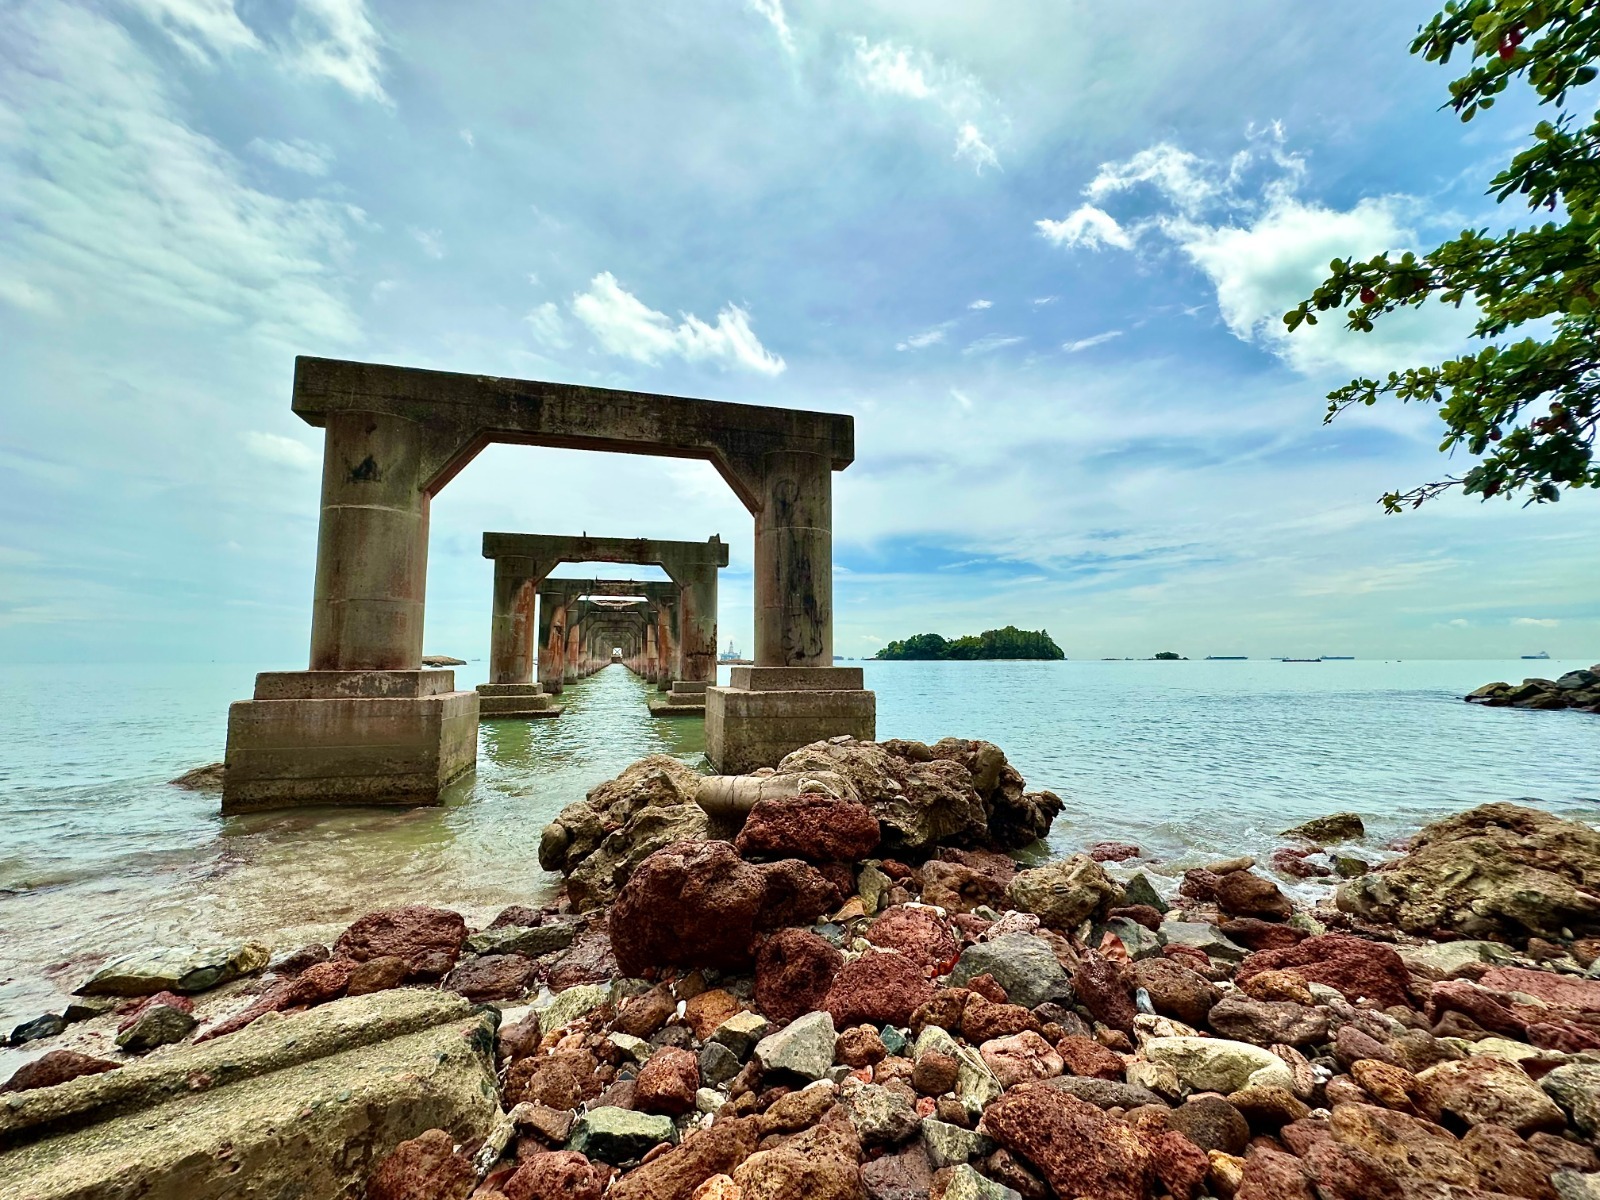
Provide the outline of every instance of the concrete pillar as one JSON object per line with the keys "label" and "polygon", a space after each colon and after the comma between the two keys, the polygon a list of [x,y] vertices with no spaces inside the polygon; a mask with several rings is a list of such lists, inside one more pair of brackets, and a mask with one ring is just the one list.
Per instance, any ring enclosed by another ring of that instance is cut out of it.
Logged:
{"label": "concrete pillar", "polygon": [[565,666],[565,679],[574,680],[580,677],[579,670],[579,663],[582,647],[582,622],[576,622],[571,625],[567,635],[567,652]]}
{"label": "concrete pillar", "polygon": [[680,579],[679,630],[679,645],[677,679],[712,684],[716,683],[717,641],[717,610],[718,570],[713,567],[701,567],[688,572]]}
{"label": "concrete pillar", "polygon": [[568,609],[564,601],[557,601],[553,606],[549,631],[550,675],[544,682],[545,690],[554,694],[562,692],[566,674],[566,650]]}
{"label": "concrete pillar", "polygon": [[313,606],[310,664],[311,670],[417,670],[421,664],[427,556],[428,498],[420,489],[421,430],[412,422],[398,417],[367,413],[332,413],[326,419],[320,520]]}
{"label": "concrete pillar", "polygon": [[766,455],[762,461],[762,505],[755,518],[754,573],[755,609],[755,664],[761,667],[820,667],[832,665],[831,532],[831,464],[825,456],[786,451]]}
{"label": "concrete pillar", "polygon": [[532,682],[537,641],[535,614],[537,583],[535,566],[530,559],[496,558],[495,565],[489,672],[491,684],[528,684]]}

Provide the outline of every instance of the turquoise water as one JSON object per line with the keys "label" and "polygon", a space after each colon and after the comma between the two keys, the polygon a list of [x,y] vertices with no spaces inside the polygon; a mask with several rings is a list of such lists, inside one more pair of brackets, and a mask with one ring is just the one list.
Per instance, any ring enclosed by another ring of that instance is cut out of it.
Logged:
{"label": "turquoise water", "polygon": [[[483,723],[477,774],[453,788],[440,808],[417,810],[318,810],[222,819],[214,795],[171,788],[168,778],[222,756],[227,702],[250,694],[254,666],[10,666],[0,667],[0,747],[0,1031],[55,1004],[97,958],[153,944],[177,944],[278,931],[281,942],[325,933],[377,905],[416,901],[448,904],[480,919],[506,903],[541,897],[550,883],[535,861],[539,830],[554,812],[640,756],[661,751],[698,762],[704,747],[700,721],[648,717],[644,685],[616,666],[567,689],[568,714],[556,721]],[[1568,815],[1600,820],[1600,715],[1477,708],[1458,697],[1490,679],[1553,676],[1584,662],[1250,662],[866,663],[867,684],[877,692],[880,736],[988,738],[1002,746],[1033,787],[1051,787],[1068,801],[1051,840],[1060,851],[1105,838],[1135,841],[1174,870],[1222,853],[1269,851],[1277,829],[1340,808],[1362,812],[1376,843],[1440,814],[1492,799],[1528,798]],[[482,663],[457,669],[458,687],[481,681]]]}

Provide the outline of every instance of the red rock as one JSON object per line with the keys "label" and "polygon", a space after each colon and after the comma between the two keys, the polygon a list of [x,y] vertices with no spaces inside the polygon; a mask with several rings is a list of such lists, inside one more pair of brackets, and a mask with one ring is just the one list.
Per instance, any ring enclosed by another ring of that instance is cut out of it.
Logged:
{"label": "red rock", "polygon": [[1311,1177],[1320,1200],[1406,1200],[1406,1190],[1401,1181],[1388,1166],[1361,1150],[1329,1138],[1314,1142],[1301,1161]]}
{"label": "red rock", "polygon": [[755,973],[755,998],[758,1008],[772,1021],[785,1024],[808,1012],[821,1008],[835,977],[843,964],[843,954],[821,937],[807,930],[791,928],[778,930],[763,941],[757,955]]}
{"label": "red rock", "polygon": [[940,1097],[954,1088],[961,1064],[955,1057],[936,1051],[927,1050],[916,1060],[911,1079],[912,1087],[925,1097]]}
{"label": "red rock", "polygon": [[307,967],[291,983],[285,1007],[314,1006],[346,995],[349,983],[358,964],[350,959],[333,959]]}
{"label": "red rock", "polygon": [[1222,877],[1201,867],[1187,870],[1179,887],[1180,895],[1201,901],[1215,901],[1217,894],[1217,887]]}
{"label": "red rock", "polygon": [[637,1077],[634,1106],[639,1111],[670,1116],[678,1116],[693,1110],[695,1103],[695,1092],[699,1085],[699,1071],[696,1056],[688,1050],[667,1046],[656,1051],[642,1067]]}
{"label": "red rock", "polygon": [[289,1006],[290,995],[295,981],[291,979],[282,981],[260,995],[248,1005],[199,1033],[194,1039],[195,1043],[200,1043],[238,1031],[268,1012],[278,1012]]}
{"label": "red rock", "polygon": [[1292,915],[1292,906],[1275,883],[1246,869],[1227,873],[1219,878],[1216,887],[1216,899],[1219,909],[1232,915],[1282,921]]}
{"label": "red rock", "polygon": [[879,843],[879,826],[869,810],[858,801],[821,794],[804,795],[759,801],[750,812],[734,843],[739,855],[805,859],[814,862],[849,862],[868,857]]}
{"label": "red rock", "polygon": [[869,1068],[887,1057],[887,1050],[877,1030],[870,1025],[863,1025],[843,1030],[836,1039],[836,1062],[857,1069]]}
{"label": "red rock", "polygon": [[1162,957],[1179,962],[1198,972],[1209,970],[1211,966],[1210,960],[1206,954],[1196,947],[1181,945],[1166,945],[1161,950]]}
{"label": "red rock", "polygon": [[1024,1083],[1059,1076],[1063,1069],[1063,1059],[1043,1037],[1031,1031],[1024,1032],[983,1042],[979,1048],[980,1056],[1004,1089]]}
{"label": "red rock", "polygon": [[1460,1142],[1459,1150],[1476,1168],[1479,1185],[1486,1189],[1532,1200],[1559,1200],[1550,1180],[1553,1165],[1513,1131],[1505,1127],[1491,1124],[1482,1124],[1469,1128]]}
{"label": "red rock", "polygon": [[119,1033],[123,1032],[132,1027],[147,1010],[158,1005],[172,1008],[185,1014],[193,1014],[194,1002],[190,998],[165,991],[161,991],[141,999],[124,1013],[116,1028]]}
{"label": "red rock", "polygon": [[558,992],[574,986],[609,982],[621,973],[610,937],[604,928],[591,928],[580,934],[550,967],[547,982],[551,990]]}
{"label": "red rock", "polygon": [[1383,1007],[1395,1005],[1412,1007],[1409,992],[1410,973],[1392,946],[1347,934],[1328,934],[1307,938],[1293,947],[1258,952],[1247,956],[1234,977],[1240,982],[1263,970],[1282,969],[1299,975],[1307,981],[1325,984],[1334,988],[1352,1002],[1364,997]]}
{"label": "red rock", "polygon": [[936,1025],[954,1033],[960,1033],[962,1015],[973,992],[964,988],[945,988],[939,990],[932,999],[923,1004],[913,1013],[910,1025],[913,1036],[918,1036],[927,1025]]}
{"label": "red rock", "polygon": [[1153,906],[1145,905],[1128,905],[1110,909],[1107,917],[1126,919],[1153,931],[1158,930],[1163,920],[1161,912]]}
{"label": "red rock", "polygon": [[1509,967],[1495,967],[1484,974],[1478,981],[1482,987],[1503,992],[1517,992],[1532,996],[1555,1008],[1600,1014],[1600,980],[1574,978],[1549,972]]}
{"label": "red rock", "polygon": [[1090,1038],[1078,1036],[1067,1036],[1056,1043],[1056,1050],[1062,1059],[1067,1074],[1120,1081],[1124,1078],[1125,1064],[1121,1057]]}
{"label": "red rock", "polygon": [[1191,1200],[1203,1190],[1210,1165],[1208,1155],[1182,1134],[1173,1130],[1147,1140],[1156,1176],[1175,1200]]}
{"label": "red rock", "polygon": [[922,968],[939,968],[942,974],[959,954],[959,946],[948,925],[927,907],[895,906],[886,909],[866,930],[865,937],[871,943],[882,948],[897,951]]}
{"label": "red rock", "polygon": [[1307,932],[1286,924],[1267,921],[1253,917],[1236,917],[1223,921],[1218,927],[1219,931],[1232,940],[1252,950],[1283,949],[1297,944],[1309,936]]}
{"label": "red rock", "polygon": [[538,1154],[521,1163],[502,1188],[507,1200],[601,1200],[609,1173],[591,1163],[585,1156],[575,1151],[559,1150]]}
{"label": "red rock", "polygon": [[848,1119],[823,1122],[776,1147],[755,1152],[732,1172],[742,1200],[859,1200],[863,1191],[859,1173],[861,1148],[858,1136]]}
{"label": "red rock", "polygon": [[474,1001],[518,998],[525,992],[534,972],[535,965],[531,959],[519,954],[485,955],[468,959],[459,964],[446,980],[444,987]]}
{"label": "red rock", "polygon": [[708,1040],[717,1027],[740,1011],[743,1007],[738,998],[724,988],[714,988],[698,993],[685,1002],[684,1020],[696,1037],[703,1041]]}
{"label": "red rock", "polygon": [[1221,991],[1212,983],[1174,958],[1163,957],[1141,960],[1133,964],[1134,983],[1146,989],[1157,1012],[1196,1027],[1202,1026],[1208,1013],[1221,997]]}
{"label": "red rock", "polygon": [[936,991],[916,963],[894,951],[868,952],[843,966],[834,979],[822,1006],[832,1015],[836,1028],[864,1024],[906,1026],[917,1007],[933,998]]}
{"label": "red rock", "polygon": [[17,1092],[55,1086],[79,1077],[97,1074],[116,1069],[121,1064],[96,1058],[66,1049],[56,1049],[48,1052],[39,1058],[23,1064],[0,1088],[0,1093]]}
{"label": "red rock", "polygon": [[501,1062],[512,1061],[527,1057],[537,1052],[541,1039],[541,1022],[538,1012],[531,1011],[517,1022],[501,1026],[497,1035],[497,1056]]}
{"label": "red rock", "polygon": [[1006,1004],[1009,1000],[1008,995],[992,974],[985,972],[967,980],[967,987],[995,1004]]}
{"label": "red rock", "polygon": [[1098,1020],[1131,1036],[1134,1031],[1134,1017],[1138,1014],[1132,996],[1134,988],[1134,974],[1129,964],[1111,959],[1095,951],[1087,951],[1082,955],[1077,969],[1072,976],[1073,988],[1080,1003]]}
{"label": "red rock", "polygon": [[559,1110],[575,1109],[582,1101],[598,1094],[602,1086],[595,1074],[597,1062],[586,1050],[558,1052],[547,1056],[536,1055],[515,1061],[507,1073],[503,1091],[504,1100],[508,1106],[524,1101]]}
{"label": "red rock", "polygon": [[981,1129],[1036,1168],[1057,1195],[1065,1197],[1094,1197],[1098,1200],[1146,1200],[1154,1175],[1152,1156],[1139,1135],[1129,1127],[1105,1115],[1099,1108],[1044,1084],[1027,1084],[1007,1092],[985,1109]]}
{"label": "red rock", "polygon": [[706,1180],[718,1175],[728,1175],[754,1151],[760,1138],[761,1118],[748,1117],[721,1120],[707,1128],[691,1132],[680,1144],[649,1160],[617,1181],[607,1195],[607,1200],[679,1200],[690,1197]]}
{"label": "red rock", "polygon": [[1245,1160],[1242,1180],[1233,1200],[1315,1200],[1308,1177],[1299,1159],[1292,1155],[1268,1149],[1253,1148]]}
{"label": "red rock", "polygon": [[745,863],[727,841],[679,842],[647,857],[630,875],[609,915],[609,931],[620,969],[630,975],[669,965],[743,969],[750,964],[756,934],[764,929],[813,920],[840,899],[836,887],[816,870],[794,859],[760,865]]}
{"label": "red rock", "polygon": [[1529,1025],[1526,1034],[1527,1041],[1535,1047],[1567,1053],[1577,1053],[1588,1050],[1600,1049],[1600,1030],[1588,1028],[1567,1021],[1545,1021]]}
{"label": "red rock", "polygon": [[1332,870],[1324,865],[1308,861],[1307,856],[1314,851],[1305,849],[1279,848],[1273,851],[1269,860],[1272,869],[1282,874],[1299,879],[1326,877],[1332,875]]}
{"label": "red rock", "polygon": [[626,999],[619,1008],[612,1028],[635,1037],[648,1038],[660,1029],[676,1012],[677,1003],[666,985],[661,985],[645,993]]}
{"label": "red rock", "polygon": [[982,1042],[1014,1035],[1025,1031],[1039,1032],[1041,1028],[1039,1020],[1030,1010],[1019,1005],[998,1004],[975,992],[966,1001],[960,1017],[960,1033],[971,1042]]}
{"label": "red rock", "polygon": [[366,1200],[466,1200],[476,1186],[476,1177],[471,1161],[455,1152],[453,1138],[443,1130],[433,1129],[400,1144],[380,1163],[367,1181]]}
{"label": "red rock", "polygon": [[361,917],[341,934],[334,947],[334,957],[361,962],[390,955],[404,958],[410,967],[409,978],[430,980],[442,977],[454,966],[467,935],[465,920],[458,913],[422,905],[413,905],[368,913]]}
{"label": "red rock", "polygon": [[1449,980],[1434,983],[1430,989],[1425,1014],[1436,1025],[1446,1012],[1459,1012],[1469,1017],[1483,1029],[1519,1040],[1526,1036],[1526,1023],[1487,991],[1466,980]]}
{"label": "red rock", "polygon": [[926,1155],[920,1146],[914,1144],[909,1150],[896,1154],[888,1154],[863,1164],[860,1169],[862,1181],[871,1200],[924,1200],[929,1196],[933,1181],[933,1174]]}
{"label": "red rock", "polygon": [[398,956],[388,955],[375,958],[354,965],[345,990],[345,995],[354,996],[369,994],[398,987],[404,982],[410,968],[408,961]]}
{"label": "red rock", "polygon": [[1101,841],[1088,847],[1087,852],[1095,862],[1117,862],[1140,857],[1142,852],[1138,846],[1132,844],[1113,841]]}
{"label": "red rock", "polygon": [[934,860],[925,864],[921,870],[923,882],[922,898],[925,903],[936,905],[951,913],[967,913],[983,904],[993,906],[1002,902],[1005,894],[1005,884],[998,884],[995,877],[957,863]]}

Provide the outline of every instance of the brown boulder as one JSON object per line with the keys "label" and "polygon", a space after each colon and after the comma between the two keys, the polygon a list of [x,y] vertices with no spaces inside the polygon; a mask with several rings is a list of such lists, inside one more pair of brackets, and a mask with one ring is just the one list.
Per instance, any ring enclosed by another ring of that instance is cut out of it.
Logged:
{"label": "brown boulder", "polygon": [[818,935],[807,930],[791,928],[779,930],[764,940],[757,954],[755,972],[755,1000],[762,1013],[774,1022],[785,1024],[822,1006],[835,977],[843,965],[843,954]]}
{"label": "brown boulder", "polygon": [[1154,1173],[1173,1200],[1191,1200],[1203,1192],[1210,1167],[1208,1155],[1182,1134],[1175,1131],[1168,1131],[1148,1139],[1146,1143],[1151,1155]]}
{"label": "brown boulder", "polygon": [[1362,998],[1370,999],[1381,1007],[1396,1005],[1411,1007],[1409,971],[1392,946],[1347,934],[1327,934],[1308,938],[1292,947],[1257,952],[1246,957],[1234,977],[1240,983],[1261,971],[1279,969],[1291,972],[1310,982],[1320,983],[1333,987],[1352,1002]]}
{"label": "brown boulder", "polygon": [[922,883],[922,898],[925,903],[938,906],[950,913],[967,913],[982,905],[994,906],[1003,903],[1006,885],[998,882],[993,876],[958,863],[930,859],[921,869]]}
{"label": "brown boulder", "polygon": [[1227,937],[1251,950],[1281,949],[1295,945],[1309,936],[1307,932],[1290,925],[1253,917],[1236,917],[1223,921],[1218,927],[1219,931]]}
{"label": "brown boulder", "polygon": [[803,859],[814,862],[851,862],[868,857],[877,846],[879,838],[878,823],[869,810],[858,801],[825,794],[803,794],[798,796],[761,800],[751,810],[734,844],[740,855]]}
{"label": "brown boulder", "polygon": [[311,1006],[332,1000],[345,994],[359,964],[347,959],[335,959],[310,965],[298,975],[290,986],[286,1007]]}
{"label": "brown boulder", "polygon": [[1025,1031],[1039,1032],[1041,1028],[1039,1020],[1030,1010],[1019,1005],[994,1002],[975,991],[967,1000],[962,1010],[960,1021],[960,1032],[969,1041],[977,1043],[1014,1035]]}
{"label": "brown boulder", "polygon": [[345,993],[350,996],[358,996],[399,987],[410,972],[410,964],[406,959],[395,955],[384,955],[356,964],[350,974]]}
{"label": "brown boulder", "polygon": [[744,1200],[865,1200],[866,1194],[859,1174],[860,1142],[849,1120],[824,1122],[771,1149],[759,1151],[744,1160],[731,1174]]}
{"label": "brown boulder", "polygon": [[1478,1171],[1461,1152],[1455,1138],[1444,1129],[1427,1121],[1397,1111],[1365,1104],[1334,1104],[1329,1125],[1331,1135],[1336,1141],[1364,1152],[1384,1166],[1397,1178],[1416,1177],[1431,1183],[1473,1187],[1479,1183]]}
{"label": "brown boulder", "polygon": [[334,946],[334,957],[363,962],[394,955],[407,961],[410,979],[433,980],[446,975],[455,964],[467,935],[466,923],[458,913],[422,905],[412,905],[372,912],[361,917],[342,933]]}
{"label": "brown boulder", "polygon": [[1212,1095],[1194,1097],[1170,1112],[1167,1117],[1169,1127],[1181,1133],[1206,1152],[1215,1150],[1230,1154],[1242,1154],[1250,1140],[1250,1127],[1244,1115],[1233,1105],[1221,1097]]}
{"label": "brown boulder", "polygon": [[501,1188],[508,1200],[601,1200],[609,1172],[593,1164],[582,1154],[575,1151],[557,1150],[534,1155],[523,1161]]}
{"label": "brown boulder", "polygon": [[639,1111],[670,1116],[679,1116],[692,1110],[695,1105],[695,1094],[700,1082],[697,1057],[688,1050],[667,1045],[657,1050],[641,1068],[636,1080],[634,1107]]}
{"label": "brown boulder", "polygon": [[117,1069],[120,1064],[65,1049],[56,1049],[20,1066],[0,1088],[0,1093],[17,1092],[55,1086],[79,1077],[101,1073]]}
{"label": "brown boulder", "polygon": [[1056,1045],[1056,1053],[1062,1058],[1066,1074],[1121,1081],[1126,1070],[1123,1058],[1089,1037],[1069,1036],[1059,1040]]}
{"label": "brown boulder", "polygon": [[1135,983],[1147,991],[1157,1012],[1198,1028],[1203,1024],[1208,1013],[1221,997],[1221,991],[1204,977],[1173,959],[1164,957],[1143,959],[1133,964]]}
{"label": "brown boulder", "polygon": [[1137,1011],[1133,999],[1135,975],[1129,964],[1088,950],[1082,955],[1078,966],[1072,977],[1072,985],[1079,1001],[1094,1018],[1111,1027],[1132,1035]]}
{"label": "brown boulder", "polygon": [[893,951],[867,952],[843,966],[834,979],[823,1004],[839,1029],[860,1024],[905,1026],[916,1008],[934,997],[936,990],[918,966],[905,956]]}
{"label": "brown boulder", "polygon": [[1529,1200],[1558,1200],[1558,1195],[1550,1180],[1552,1167],[1560,1165],[1549,1161],[1512,1130],[1493,1124],[1480,1124],[1469,1129],[1459,1143],[1459,1150],[1476,1169],[1480,1186],[1486,1189]]}
{"label": "brown boulder", "polygon": [[1213,1031],[1222,1037],[1266,1047],[1281,1044],[1297,1047],[1319,1044],[1327,1040],[1329,1030],[1327,1014],[1324,1009],[1286,1001],[1263,1001],[1235,994],[1224,997],[1210,1011],[1207,1021]]}
{"label": "brown boulder", "polygon": [[1155,1173],[1151,1154],[1138,1134],[1126,1125],[1106,1116],[1099,1108],[1052,1088],[1050,1084],[1026,1084],[1005,1093],[985,1110],[981,1127],[1003,1147],[1020,1156],[1035,1167],[1060,1197],[1095,1197],[1099,1200],[1146,1200]]}
{"label": "brown boulder", "polygon": [[755,1150],[760,1138],[760,1118],[747,1117],[719,1121],[708,1128],[692,1132],[677,1146],[646,1162],[617,1181],[607,1195],[607,1200],[688,1200],[699,1186],[714,1176],[729,1174]]}
{"label": "brown boulder", "polygon": [[1256,918],[1282,922],[1292,915],[1292,906],[1275,883],[1248,870],[1238,870],[1221,875],[1216,883],[1215,898],[1220,909],[1235,916]]}
{"label": "brown boulder", "polygon": [[1520,1133],[1542,1130],[1560,1131],[1567,1121],[1560,1108],[1516,1065],[1489,1055],[1442,1063],[1417,1074],[1418,1105],[1429,1117],[1457,1128],[1484,1123],[1499,1124]]}
{"label": "brown boulder", "polygon": [[472,1163],[464,1156],[455,1151],[453,1138],[444,1130],[432,1129],[413,1139],[402,1142],[379,1163],[367,1182],[366,1200],[466,1200],[475,1187],[476,1178]]}
{"label": "brown boulder", "polygon": [[920,967],[936,969],[941,974],[946,972],[959,954],[959,945],[950,927],[929,908],[898,905],[886,909],[865,931],[866,940],[881,948],[897,951]]}
{"label": "brown boulder", "polygon": [[473,1001],[519,998],[526,990],[535,970],[534,961],[522,955],[507,954],[478,956],[459,963],[446,980],[445,987]]}
{"label": "brown boulder", "polygon": [[608,929],[619,966],[624,973],[637,976],[650,968],[677,965],[740,969],[749,966],[756,934],[764,929],[813,920],[839,900],[838,889],[814,869],[793,859],[758,866],[744,862],[728,842],[677,842],[645,859],[628,879],[610,913]]}
{"label": "brown boulder", "polygon": [[1246,1158],[1239,1187],[1233,1200],[1315,1200],[1309,1179],[1298,1157],[1284,1152],[1257,1147],[1252,1149]]}

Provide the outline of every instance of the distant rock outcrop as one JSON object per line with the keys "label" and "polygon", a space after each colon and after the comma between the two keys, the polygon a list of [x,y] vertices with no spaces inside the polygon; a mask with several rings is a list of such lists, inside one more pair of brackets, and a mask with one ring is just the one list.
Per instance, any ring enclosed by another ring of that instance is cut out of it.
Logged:
{"label": "distant rock outcrop", "polygon": [[1572,709],[1600,713],[1600,663],[1589,668],[1570,671],[1555,680],[1536,677],[1526,678],[1519,686],[1500,681],[1486,684],[1464,697],[1467,702],[1492,707],[1511,707],[1537,709]]}
{"label": "distant rock outcrop", "polygon": [[435,668],[466,665],[466,660],[444,655],[428,655],[421,658],[421,666]]}

